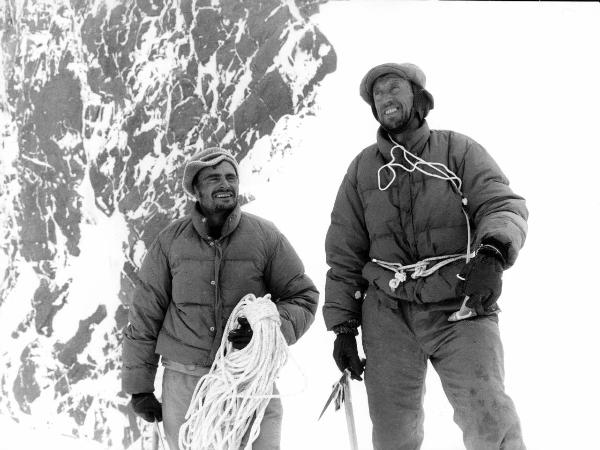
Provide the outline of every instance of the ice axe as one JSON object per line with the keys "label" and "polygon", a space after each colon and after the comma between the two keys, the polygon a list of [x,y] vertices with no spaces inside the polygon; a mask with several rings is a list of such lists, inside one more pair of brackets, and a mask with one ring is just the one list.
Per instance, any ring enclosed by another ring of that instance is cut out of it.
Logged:
{"label": "ice axe", "polygon": [[469,296],[465,296],[462,304],[459,310],[452,313],[448,319],[449,322],[454,322],[466,319],[472,317],[477,316],[477,312],[473,309],[466,305],[469,299]]}
{"label": "ice axe", "polygon": [[336,411],[340,409],[342,402],[344,405],[345,413],[350,445],[350,450],[358,450],[358,445],[356,429],[353,411],[350,384],[350,373],[349,369],[345,369],[343,374],[339,381],[334,384],[332,391],[318,419],[322,417],[324,413],[331,403],[334,402]]}
{"label": "ice axe", "polygon": [[[160,429],[159,424],[157,420],[156,419],[153,423],[154,427],[153,426],[152,444],[152,448],[153,450],[166,450],[166,447]],[[159,448],[159,443],[160,445],[160,449]]]}

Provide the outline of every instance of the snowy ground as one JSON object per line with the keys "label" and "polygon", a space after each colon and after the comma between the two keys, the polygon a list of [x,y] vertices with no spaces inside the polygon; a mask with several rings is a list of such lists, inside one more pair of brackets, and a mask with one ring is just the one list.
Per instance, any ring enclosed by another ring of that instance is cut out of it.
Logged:
{"label": "snowy ground", "polygon": [[0,450],[13,450],[18,448],[25,449],[41,449],[80,450],[100,450],[103,448],[99,443],[88,441],[84,441],[65,435],[61,435],[50,429],[46,429],[35,424],[17,424],[8,417],[0,415]]}

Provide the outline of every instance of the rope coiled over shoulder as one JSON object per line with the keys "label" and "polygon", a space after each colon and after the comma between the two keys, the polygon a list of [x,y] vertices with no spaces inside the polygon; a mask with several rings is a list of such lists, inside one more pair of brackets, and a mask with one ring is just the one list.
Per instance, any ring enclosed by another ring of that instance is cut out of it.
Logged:
{"label": "rope coiled over shoulder", "polygon": [[[466,221],[467,239],[465,253],[431,257],[417,262],[413,264],[403,265],[399,263],[385,261],[373,258],[373,262],[384,268],[394,272],[394,277],[388,282],[391,292],[407,279],[407,272],[412,272],[411,279],[427,277],[444,266],[459,260],[464,259],[467,263],[475,255],[471,251],[471,226],[469,216],[465,208],[468,202],[462,190],[462,180],[443,163],[426,161],[408,150],[389,136],[393,145],[390,150],[391,160],[379,168],[377,174],[379,191],[385,191],[392,185],[397,177],[395,167],[399,167],[409,173],[417,171],[431,177],[450,182],[455,191],[461,197],[461,209]],[[385,169],[391,172],[392,179],[383,187],[381,173]],[[404,163],[398,159],[394,153],[394,149],[401,149]]]}
{"label": "rope coiled over shoulder", "polygon": [[[274,383],[288,356],[287,344],[280,330],[281,318],[275,305],[270,299],[270,295],[257,298],[249,293],[240,301],[231,314],[226,325],[220,347],[209,373],[199,380],[188,409],[185,423],[181,426],[179,434],[179,447],[183,450],[238,450],[241,446],[244,435],[248,432],[246,448],[251,448],[252,443],[259,435],[260,425],[268,403],[274,397],[273,392]],[[247,346],[240,350],[235,350],[227,339],[228,333],[237,327],[239,317],[246,317],[253,331],[252,339]]]}

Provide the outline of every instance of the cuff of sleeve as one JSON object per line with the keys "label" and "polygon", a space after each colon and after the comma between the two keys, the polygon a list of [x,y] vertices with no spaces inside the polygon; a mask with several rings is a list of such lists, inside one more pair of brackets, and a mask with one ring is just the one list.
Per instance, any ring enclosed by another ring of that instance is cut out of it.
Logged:
{"label": "cuff of sleeve", "polygon": [[281,324],[280,329],[285,339],[288,346],[294,344],[297,340],[296,333],[293,325],[291,321],[285,317],[281,316],[281,310],[280,312],[281,320]]}
{"label": "cuff of sleeve", "polygon": [[501,262],[503,267],[507,267],[508,255],[508,247],[497,240],[493,238],[487,238],[482,241],[480,246],[477,251],[482,253],[491,255],[497,257]]}
{"label": "cuff of sleeve", "polygon": [[157,369],[156,367],[134,367],[130,368],[124,367],[122,374],[122,387],[123,391],[129,394],[146,393],[154,392],[154,382]]}
{"label": "cuff of sleeve", "polygon": [[351,334],[355,336],[358,335],[358,327],[360,326],[360,322],[356,319],[352,319],[347,321],[333,327],[332,330],[336,335],[341,334]]}

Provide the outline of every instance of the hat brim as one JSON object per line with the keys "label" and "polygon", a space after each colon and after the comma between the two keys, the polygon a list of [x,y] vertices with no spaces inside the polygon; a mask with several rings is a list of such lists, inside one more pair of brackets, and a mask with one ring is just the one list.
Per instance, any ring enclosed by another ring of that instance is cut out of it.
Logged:
{"label": "hat brim", "polygon": [[195,197],[193,186],[193,182],[195,177],[203,168],[215,166],[223,161],[229,162],[234,168],[238,175],[238,166],[237,161],[228,155],[221,154],[208,161],[191,161],[186,164],[183,175],[182,186],[185,192],[190,196]]}
{"label": "hat brim", "polygon": [[411,64],[403,64],[386,63],[377,66],[369,70],[362,80],[360,86],[360,95],[364,101],[370,104],[373,102],[372,93],[373,85],[376,79],[384,75],[390,74],[394,74],[413,83],[423,89],[425,88],[425,76],[421,70],[416,66]]}

